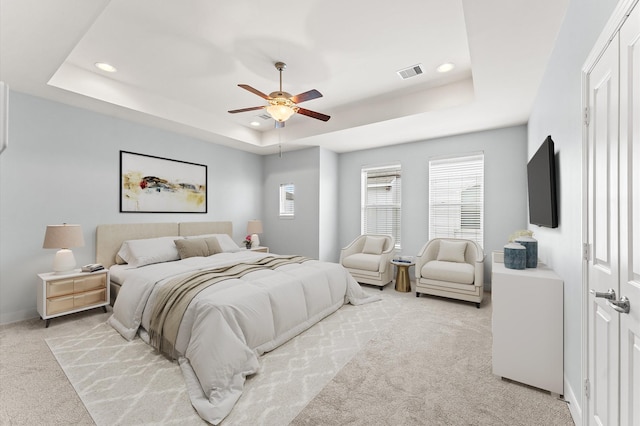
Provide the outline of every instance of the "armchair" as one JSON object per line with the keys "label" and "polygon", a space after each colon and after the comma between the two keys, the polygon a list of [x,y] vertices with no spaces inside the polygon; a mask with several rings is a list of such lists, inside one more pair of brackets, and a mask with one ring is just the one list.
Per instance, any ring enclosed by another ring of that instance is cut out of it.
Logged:
{"label": "armchair", "polygon": [[484,288],[484,252],[478,244],[470,240],[458,239],[435,238],[426,243],[416,258],[415,272],[416,276],[416,298],[422,293],[474,302],[479,309],[483,296]]}
{"label": "armchair", "polygon": [[381,291],[393,278],[393,272],[390,262],[393,259],[395,250],[395,242],[393,237],[386,235],[379,235],[370,234],[366,235],[361,235],[348,245],[341,250],[340,259],[340,264],[345,267],[357,282],[379,286]]}

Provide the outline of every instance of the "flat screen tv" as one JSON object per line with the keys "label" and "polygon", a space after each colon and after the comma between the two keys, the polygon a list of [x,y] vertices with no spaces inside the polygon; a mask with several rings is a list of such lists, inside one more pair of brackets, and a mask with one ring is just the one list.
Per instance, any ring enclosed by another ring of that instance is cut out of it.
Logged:
{"label": "flat screen tv", "polygon": [[554,152],[554,143],[550,135],[548,136],[536,152],[528,163],[527,169],[529,211],[529,222],[536,225],[553,228],[558,226],[557,202],[556,193],[556,173]]}

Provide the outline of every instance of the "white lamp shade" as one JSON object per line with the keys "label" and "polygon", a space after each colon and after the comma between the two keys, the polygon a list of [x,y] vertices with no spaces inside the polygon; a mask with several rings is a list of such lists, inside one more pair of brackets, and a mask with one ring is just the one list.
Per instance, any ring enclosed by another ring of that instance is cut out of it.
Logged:
{"label": "white lamp shade", "polygon": [[70,248],[84,246],[84,242],[81,225],[70,225],[64,224],[62,225],[49,225],[46,230],[43,248],[48,248],[61,249],[55,255],[53,267],[54,271],[58,274],[63,274],[72,272],[76,265],[75,258]]}
{"label": "white lamp shade", "polygon": [[277,104],[273,104],[266,107],[267,112],[276,120],[280,122],[283,122],[289,119],[295,112],[292,108],[286,105]]}

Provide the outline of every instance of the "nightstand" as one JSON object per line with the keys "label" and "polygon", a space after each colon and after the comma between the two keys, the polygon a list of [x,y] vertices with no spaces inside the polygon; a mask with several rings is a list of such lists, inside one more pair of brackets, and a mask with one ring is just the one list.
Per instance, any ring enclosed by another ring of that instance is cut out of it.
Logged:
{"label": "nightstand", "polygon": [[40,281],[37,287],[37,311],[45,322],[45,327],[48,327],[51,318],[100,307],[106,312],[106,307],[109,303],[109,273],[107,269],[94,272],[83,272],[77,270],[69,274],[44,273],[38,274]]}
{"label": "nightstand", "polygon": [[256,246],[258,247],[253,247],[248,250],[253,251],[260,252],[269,253],[269,248],[264,246]]}

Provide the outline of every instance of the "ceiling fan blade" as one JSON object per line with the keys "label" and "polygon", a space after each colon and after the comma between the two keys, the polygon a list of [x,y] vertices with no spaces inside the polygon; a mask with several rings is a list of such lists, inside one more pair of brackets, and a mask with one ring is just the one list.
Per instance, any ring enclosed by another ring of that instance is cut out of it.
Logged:
{"label": "ceiling fan blade", "polygon": [[238,84],[238,86],[261,97],[264,99],[268,100],[271,99],[269,96],[254,88],[248,85],[244,84]]}
{"label": "ceiling fan blade", "polygon": [[297,104],[298,103],[318,98],[323,96],[318,90],[314,89],[308,91],[294,96],[290,98],[291,101]]}
{"label": "ceiling fan blade", "polygon": [[252,107],[234,110],[228,111],[230,113],[238,113],[256,110],[264,109],[266,107],[264,106],[259,106],[255,107]]}
{"label": "ceiling fan blade", "polygon": [[297,112],[304,115],[323,121],[327,122],[330,118],[330,116],[317,112],[309,110],[303,108],[299,108]]}

